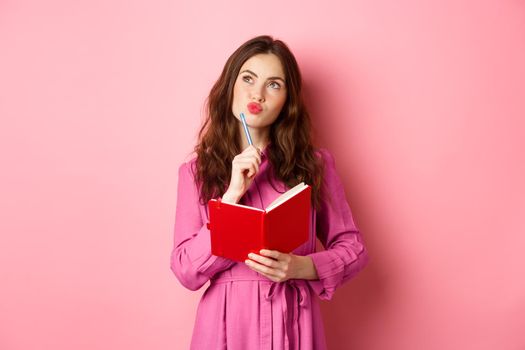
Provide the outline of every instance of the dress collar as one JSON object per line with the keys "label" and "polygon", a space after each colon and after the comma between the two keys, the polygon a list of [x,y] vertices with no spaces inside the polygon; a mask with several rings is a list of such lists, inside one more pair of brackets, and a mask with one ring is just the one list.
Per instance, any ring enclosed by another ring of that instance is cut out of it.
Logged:
{"label": "dress collar", "polygon": [[266,158],[267,158],[268,154],[270,150],[269,150],[271,143],[269,143],[263,148],[265,149],[261,150],[261,157]]}

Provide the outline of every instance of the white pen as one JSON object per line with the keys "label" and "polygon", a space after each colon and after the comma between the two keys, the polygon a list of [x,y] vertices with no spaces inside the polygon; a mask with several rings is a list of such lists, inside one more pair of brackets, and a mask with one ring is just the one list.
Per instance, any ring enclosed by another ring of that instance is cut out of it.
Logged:
{"label": "white pen", "polygon": [[246,136],[248,140],[249,145],[253,145],[253,143],[249,132],[248,127],[246,123],[244,113],[242,113],[241,111],[240,116],[243,126]]}

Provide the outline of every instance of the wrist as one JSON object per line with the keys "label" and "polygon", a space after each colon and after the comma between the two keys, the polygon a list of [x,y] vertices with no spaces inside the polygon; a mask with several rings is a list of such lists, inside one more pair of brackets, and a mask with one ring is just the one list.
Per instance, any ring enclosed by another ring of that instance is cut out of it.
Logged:
{"label": "wrist", "polygon": [[299,277],[297,278],[308,280],[314,280],[318,279],[318,277],[316,269],[312,259],[308,256],[296,256],[299,258],[300,264],[300,268],[298,272]]}
{"label": "wrist", "polygon": [[226,191],[223,196],[222,195],[221,201],[225,203],[235,204],[239,201],[241,196],[237,194],[233,193],[229,191]]}

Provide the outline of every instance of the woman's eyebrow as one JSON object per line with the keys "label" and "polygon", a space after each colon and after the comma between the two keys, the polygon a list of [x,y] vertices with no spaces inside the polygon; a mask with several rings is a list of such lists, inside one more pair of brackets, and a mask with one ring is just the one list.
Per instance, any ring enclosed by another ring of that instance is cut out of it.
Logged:
{"label": "woman's eyebrow", "polygon": [[[278,76],[273,76],[275,77],[270,77],[266,80],[281,80],[284,84],[285,80],[284,79]],[[243,70],[240,74],[247,72],[247,73],[251,74],[257,78],[258,78],[257,74],[256,74],[250,70]]]}

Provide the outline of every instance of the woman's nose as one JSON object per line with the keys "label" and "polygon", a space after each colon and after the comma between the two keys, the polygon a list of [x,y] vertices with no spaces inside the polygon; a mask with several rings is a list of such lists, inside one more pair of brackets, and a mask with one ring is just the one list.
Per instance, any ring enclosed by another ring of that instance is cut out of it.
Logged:
{"label": "woman's nose", "polygon": [[252,100],[256,101],[260,103],[265,101],[263,92],[262,91],[261,92],[262,88],[254,88],[251,92],[251,96]]}
{"label": "woman's nose", "polygon": [[264,97],[258,94],[254,94],[252,97],[252,99],[260,103],[264,102]]}

